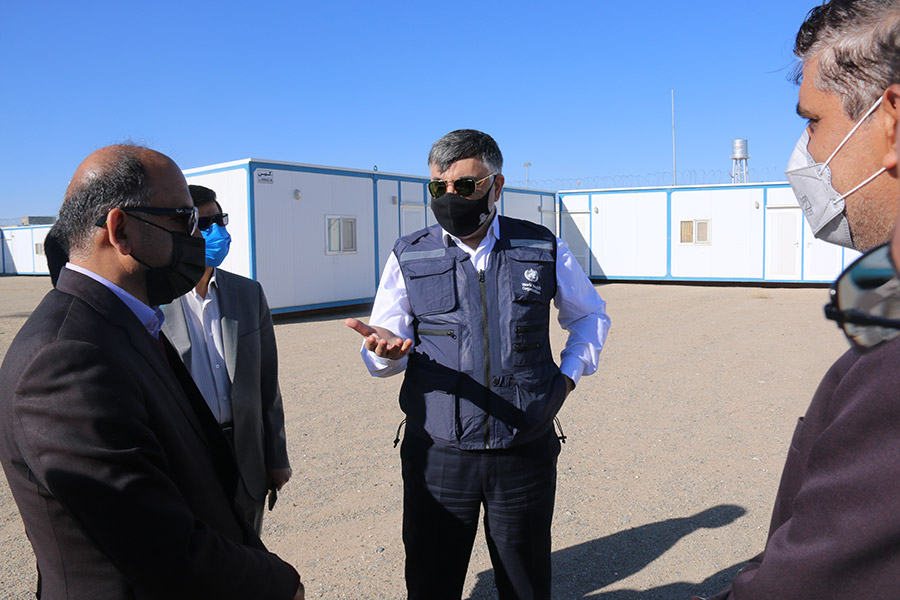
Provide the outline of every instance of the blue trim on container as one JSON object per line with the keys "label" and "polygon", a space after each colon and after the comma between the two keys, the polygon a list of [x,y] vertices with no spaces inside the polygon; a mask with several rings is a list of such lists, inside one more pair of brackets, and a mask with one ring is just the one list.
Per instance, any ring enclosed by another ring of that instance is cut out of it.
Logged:
{"label": "blue trim on container", "polygon": [[589,278],[592,273],[592,269],[594,260],[593,243],[593,208],[592,204],[593,194],[588,195],[588,211],[589,225],[588,252],[587,258],[588,260],[588,270]]}
{"label": "blue trim on container", "polygon": [[627,276],[620,276],[611,275],[607,276],[594,276],[589,279],[601,281],[616,281],[620,280],[637,281],[656,281],[679,282],[735,282],[758,283],[832,283],[834,280],[815,280],[801,281],[794,279],[773,279],[747,278],[699,277],[681,277]]}
{"label": "blue trim on container", "polygon": [[49,224],[40,224],[38,225],[17,226],[5,227],[2,228],[3,231],[26,230],[33,230],[46,228],[49,231],[53,226]]}
{"label": "blue trim on container", "polygon": [[398,200],[397,205],[397,216],[398,234],[398,238],[402,237],[403,233],[402,222],[402,186],[399,181],[395,181],[397,192],[397,196]]}
{"label": "blue trim on container", "polygon": [[0,229],[0,273],[6,274],[5,257],[6,237],[4,229]]}
{"label": "blue trim on container", "polygon": [[276,308],[271,309],[271,314],[279,314],[312,310],[327,308],[365,304],[372,302],[374,297],[356,299],[313,304]]}
{"label": "blue trim on container", "polygon": [[548,190],[535,190],[528,188],[522,188],[508,187],[504,186],[504,192],[508,190],[512,193],[518,193],[530,195],[545,195]]}
{"label": "blue trim on container", "polygon": [[666,230],[667,240],[666,279],[672,279],[672,274],[673,243],[672,230],[673,223],[672,220],[672,191],[668,190],[666,195],[667,213],[667,232]]}
{"label": "blue trim on container", "polygon": [[380,257],[379,234],[379,216],[378,193],[378,178],[377,174],[372,174],[373,190],[373,201],[374,223],[374,269],[375,289],[377,289],[380,283],[380,271],[379,267]]}
{"label": "blue trim on container", "polygon": [[801,240],[800,244],[801,256],[800,255],[801,263],[800,276],[801,282],[805,277],[805,232],[804,221],[801,214]]}
{"label": "blue trim on container", "polygon": [[255,215],[255,189],[253,177],[253,162],[248,162],[245,167],[247,178],[248,194],[247,192],[248,212],[248,245],[250,253],[249,259],[250,267],[250,278],[258,281],[257,268],[256,228]]}
{"label": "blue trim on container", "polygon": [[763,235],[763,244],[762,267],[762,274],[764,280],[766,276],[767,239],[767,214],[768,188],[764,188],[763,193],[763,211],[762,215]]}
{"label": "blue trim on container", "polygon": [[229,166],[214,168],[206,170],[192,172],[184,176],[188,177],[192,177],[201,175],[205,175],[244,169],[244,170],[248,169],[250,163],[249,161],[241,164],[237,164]]}
{"label": "blue trim on container", "polygon": [[786,182],[776,182],[774,183],[769,183],[738,185],[729,185],[725,184],[721,185],[675,186],[667,186],[640,188],[623,188],[611,190],[598,189],[592,190],[567,190],[563,192],[567,195],[600,194],[625,194],[663,192],[699,191],[745,189],[776,188],[787,188],[791,186]]}

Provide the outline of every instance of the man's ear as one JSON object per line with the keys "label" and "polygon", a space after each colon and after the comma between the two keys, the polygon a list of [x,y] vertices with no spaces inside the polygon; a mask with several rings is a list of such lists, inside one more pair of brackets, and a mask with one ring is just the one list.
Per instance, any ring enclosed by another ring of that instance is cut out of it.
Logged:
{"label": "man's ear", "polygon": [[900,157],[900,149],[898,149],[898,126],[900,126],[900,84],[892,84],[884,93],[883,99],[882,103],[887,115],[887,120],[885,124],[887,139],[887,152],[884,157],[883,166],[890,171],[894,172],[895,176],[899,174],[896,171]]}
{"label": "man's ear", "polygon": [[108,212],[105,228],[106,241],[122,255],[130,255],[132,251],[129,235],[126,227],[128,220],[126,213],[117,207]]}
{"label": "man's ear", "polygon": [[503,187],[505,182],[505,178],[502,174],[498,174],[495,178],[494,183],[494,188],[496,196],[495,202],[498,203],[500,202]]}

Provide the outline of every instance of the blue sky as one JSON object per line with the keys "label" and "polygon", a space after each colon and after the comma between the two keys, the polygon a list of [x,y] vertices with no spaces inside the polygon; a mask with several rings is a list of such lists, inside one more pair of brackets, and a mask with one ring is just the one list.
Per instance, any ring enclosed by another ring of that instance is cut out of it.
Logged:
{"label": "blue sky", "polygon": [[791,81],[793,37],[815,0],[761,0],[736,4],[719,0],[620,2],[380,2],[226,2],[0,2],[0,82],[0,220],[57,213],[69,177],[86,154],[107,144],[130,140],[159,149],[185,169],[250,157],[398,173],[426,175],[429,146],[444,133],[459,128],[477,128],[494,135],[504,153],[507,184],[524,186],[527,160],[531,187],[552,189],[668,184],[672,179],[671,88],[675,90],[677,162],[679,184],[727,182],[732,138],[749,138],[751,181],[784,180],[782,170],[805,124],[795,115],[796,87]]}

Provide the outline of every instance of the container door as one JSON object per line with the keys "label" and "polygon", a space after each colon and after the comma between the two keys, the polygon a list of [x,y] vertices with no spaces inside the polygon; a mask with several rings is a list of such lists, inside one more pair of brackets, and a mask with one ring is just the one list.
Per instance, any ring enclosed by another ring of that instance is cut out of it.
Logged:
{"label": "container door", "polygon": [[561,234],[560,238],[566,241],[572,254],[581,266],[586,274],[591,275],[589,268],[589,259],[590,247],[588,242],[590,229],[590,214],[586,212],[563,212],[560,214]]}
{"label": "container door", "polygon": [[403,236],[417,231],[426,227],[426,207],[423,205],[403,205],[401,208],[401,231],[400,235]]}
{"label": "container door", "polygon": [[803,219],[801,211],[797,208],[768,208],[767,213],[766,270],[765,279],[770,280],[801,281],[801,242]]}

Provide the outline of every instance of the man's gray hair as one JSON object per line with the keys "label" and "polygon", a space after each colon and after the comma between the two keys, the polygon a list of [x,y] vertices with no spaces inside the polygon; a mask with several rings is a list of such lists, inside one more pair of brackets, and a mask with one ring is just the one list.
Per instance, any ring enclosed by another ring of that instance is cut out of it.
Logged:
{"label": "man's gray hair", "polygon": [[429,154],[428,165],[437,167],[439,173],[443,173],[454,163],[460,160],[471,158],[479,159],[493,173],[502,173],[503,159],[499,147],[493,138],[487,134],[476,130],[466,129],[461,129],[450,132],[434,143]]}
{"label": "man's gray hair", "polygon": [[796,83],[802,79],[802,64],[818,58],[818,75],[813,83],[818,89],[840,95],[843,109],[849,119],[858,120],[893,83],[900,83],[900,0],[832,0],[812,9],[808,14],[796,37],[794,53],[802,61],[794,75]]}
{"label": "man's gray hair", "polygon": [[150,205],[152,192],[148,175],[139,155],[147,148],[130,144],[115,146],[117,157],[107,165],[89,172],[69,190],[61,207],[56,225],[61,242],[73,257],[83,257],[89,248],[91,238],[96,229],[96,223],[112,209]]}

